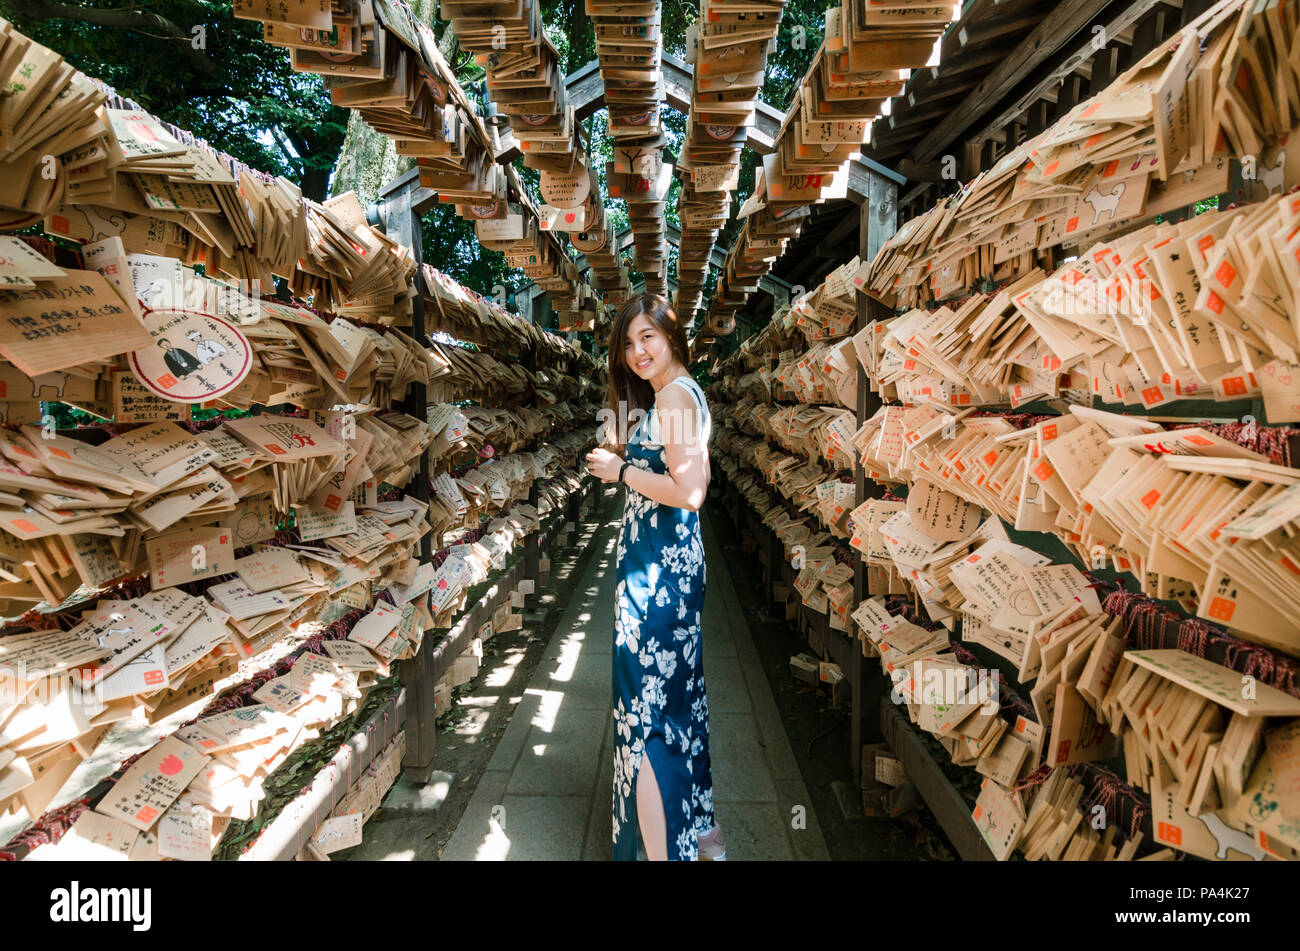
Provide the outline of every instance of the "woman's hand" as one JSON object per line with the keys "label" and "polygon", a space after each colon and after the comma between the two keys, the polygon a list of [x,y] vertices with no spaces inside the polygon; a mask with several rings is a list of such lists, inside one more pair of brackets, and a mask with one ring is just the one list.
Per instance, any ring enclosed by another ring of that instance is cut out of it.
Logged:
{"label": "woman's hand", "polygon": [[586,454],[587,470],[603,482],[618,482],[619,473],[624,461],[622,457],[605,449],[599,447]]}

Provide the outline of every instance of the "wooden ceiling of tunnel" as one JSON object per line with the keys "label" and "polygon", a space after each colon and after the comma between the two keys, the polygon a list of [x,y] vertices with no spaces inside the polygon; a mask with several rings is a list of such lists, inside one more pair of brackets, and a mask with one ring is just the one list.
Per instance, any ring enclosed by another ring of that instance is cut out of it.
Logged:
{"label": "wooden ceiling of tunnel", "polygon": [[904,174],[913,183],[899,195],[902,220],[929,207],[936,198],[993,165],[1006,151],[1050,125],[1077,102],[1098,92],[1114,77],[1211,6],[1211,0],[967,0],[960,18],[943,37],[939,65],[914,71],[903,91],[890,100],[888,117],[876,122],[864,154]]}

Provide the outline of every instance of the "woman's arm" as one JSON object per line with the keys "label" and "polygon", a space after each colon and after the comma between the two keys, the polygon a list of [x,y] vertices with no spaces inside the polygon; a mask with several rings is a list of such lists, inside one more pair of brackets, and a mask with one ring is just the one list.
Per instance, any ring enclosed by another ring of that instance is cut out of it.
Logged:
{"label": "woman's arm", "polygon": [[[661,389],[656,401],[656,409],[668,473],[661,475],[629,465],[623,478],[627,485],[653,501],[696,512],[702,507],[709,479],[707,449],[700,441],[700,417],[692,396],[676,386]],[[590,470],[604,481],[617,481],[623,459],[599,449],[587,456]]]}
{"label": "woman's arm", "polygon": [[625,480],[630,487],[657,502],[696,512],[702,507],[707,489],[707,468],[706,449],[700,442],[700,415],[694,399],[682,386],[667,386],[660,390],[656,399],[655,412],[668,474],[660,475],[644,470],[627,470]]}

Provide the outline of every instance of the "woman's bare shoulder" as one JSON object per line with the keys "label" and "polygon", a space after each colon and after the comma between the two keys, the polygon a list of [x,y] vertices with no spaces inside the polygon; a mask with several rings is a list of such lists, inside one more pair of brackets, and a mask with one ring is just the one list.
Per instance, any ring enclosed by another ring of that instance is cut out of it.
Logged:
{"label": "woman's bare shoulder", "polygon": [[657,407],[683,410],[696,408],[696,403],[693,397],[684,386],[676,385],[666,385],[657,392],[655,403]]}

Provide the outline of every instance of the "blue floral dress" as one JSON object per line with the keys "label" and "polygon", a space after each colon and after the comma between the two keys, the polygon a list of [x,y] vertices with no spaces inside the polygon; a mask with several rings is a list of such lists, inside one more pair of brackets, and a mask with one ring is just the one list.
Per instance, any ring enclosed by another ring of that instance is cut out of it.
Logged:
{"label": "blue floral dress", "polygon": [[[698,513],[655,502],[628,487],[617,551],[615,638],[613,654],[613,860],[636,860],[639,831],[636,804],[636,783],[642,755],[648,755],[662,796],[669,859],[696,860],[696,835],[708,834],[714,823],[707,705],[702,654],[702,621],[706,570]],[[659,429],[653,408],[641,421],[628,441],[625,458],[634,466],[660,474],[668,473],[663,446],[653,441]],[[681,376],[667,385],[682,385],[693,394],[701,413],[700,450],[708,446],[711,422],[703,392],[691,377]]]}

